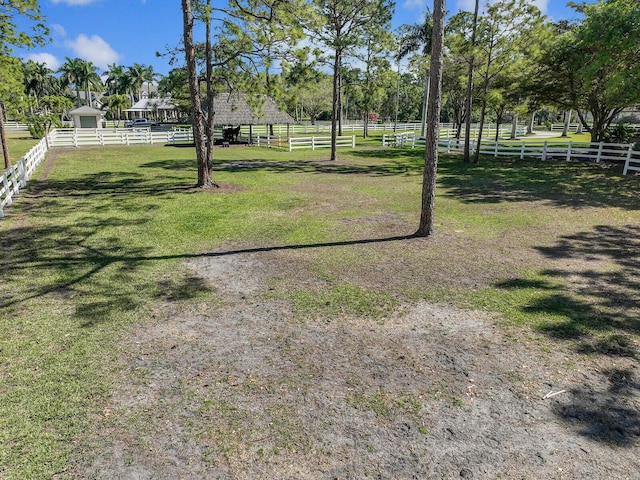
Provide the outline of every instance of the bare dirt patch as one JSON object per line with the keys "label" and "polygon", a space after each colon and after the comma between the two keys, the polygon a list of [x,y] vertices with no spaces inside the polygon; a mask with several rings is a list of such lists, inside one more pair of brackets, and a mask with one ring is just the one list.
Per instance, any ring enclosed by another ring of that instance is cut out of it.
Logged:
{"label": "bare dirt patch", "polygon": [[289,273],[301,282],[312,275],[304,270],[286,271],[299,266],[288,251],[257,251],[191,259],[184,267],[214,292],[190,302],[166,302],[158,306],[153,321],[132,331],[123,347],[121,380],[97,425],[90,460],[76,467],[76,478],[305,479],[545,478],[550,479],[637,478],[640,467],[640,378],[634,358],[579,357],[556,344],[552,350],[525,331],[498,328],[491,314],[424,302],[399,307],[390,317],[375,320],[350,316],[308,318],[298,315],[289,303],[269,296],[269,280]]}

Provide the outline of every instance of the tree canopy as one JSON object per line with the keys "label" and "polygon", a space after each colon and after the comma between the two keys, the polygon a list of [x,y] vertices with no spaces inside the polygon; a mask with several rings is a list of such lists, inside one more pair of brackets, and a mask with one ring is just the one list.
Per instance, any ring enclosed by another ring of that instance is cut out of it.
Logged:
{"label": "tree canopy", "polygon": [[[556,37],[547,46],[534,89],[541,101],[547,101],[567,110],[572,109],[576,110],[586,130],[590,132],[594,142],[601,141],[615,117],[625,108],[640,104],[640,3],[636,0],[602,0],[594,4],[572,4],[577,11],[584,14],[584,18],[574,25],[556,24]],[[592,121],[587,121],[586,112],[591,113]]]}

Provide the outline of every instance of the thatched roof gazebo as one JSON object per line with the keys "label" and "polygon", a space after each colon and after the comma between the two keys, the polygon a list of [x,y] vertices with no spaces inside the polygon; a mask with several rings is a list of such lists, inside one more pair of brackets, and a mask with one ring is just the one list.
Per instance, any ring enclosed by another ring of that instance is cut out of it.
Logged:
{"label": "thatched roof gazebo", "polygon": [[265,95],[253,98],[245,94],[238,94],[222,93],[215,96],[213,104],[214,124],[222,126],[249,125],[250,129],[250,137],[252,137],[252,125],[266,125],[283,124],[287,125],[287,133],[288,135],[289,126],[296,122],[288,113],[281,111],[273,99]]}

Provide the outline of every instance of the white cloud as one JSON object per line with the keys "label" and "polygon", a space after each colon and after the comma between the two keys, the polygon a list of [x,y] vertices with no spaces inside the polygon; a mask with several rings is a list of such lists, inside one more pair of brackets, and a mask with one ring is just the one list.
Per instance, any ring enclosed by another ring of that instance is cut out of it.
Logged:
{"label": "white cloud", "polygon": [[57,4],[61,3],[66,4],[71,6],[82,5],[87,5],[101,0],[52,0],[54,4]]}
{"label": "white cloud", "polygon": [[[475,0],[457,0],[456,5],[457,11],[462,11],[473,12],[475,8]],[[542,14],[546,14],[549,0],[530,0],[530,3],[538,7]],[[480,0],[480,10],[483,11],[484,7],[487,3],[492,3],[485,0]],[[411,1],[413,0],[406,0]]]}
{"label": "white cloud", "polygon": [[532,0],[532,4],[538,7],[542,14],[547,14],[549,0]]}
{"label": "white cloud", "polygon": [[51,54],[44,52],[39,53],[33,53],[27,56],[27,60],[31,60],[38,63],[47,65],[46,66],[50,69],[55,71],[61,66],[62,62],[58,58]]}
{"label": "white cloud", "polygon": [[51,30],[53,34],[59,37],[66,37],[66,31],[64,27],[62,25],[58,24],[52,24],[51,26]]}
{"label": "white cloud", "polygon": [[473,12],[475,7],[475,0],[457,0],[456,5],[456,11],[464,11]]}
{"label": "white cloud", "polygon": [[403,7],[408,9],[423,8],[425,5],[425,0],[405,0],[404,4],[403,2]]}
{"label": "white cloud", "polygon": [[76,56],[85,60],[90,61],[100,68],[106,69],[109,64],[116,63],[121,59],[121,55],[116,52],[109,44],[100,37],[96,35],[88,36],[81,34],[74,40],[65,41],[66,46],[75,52]]}

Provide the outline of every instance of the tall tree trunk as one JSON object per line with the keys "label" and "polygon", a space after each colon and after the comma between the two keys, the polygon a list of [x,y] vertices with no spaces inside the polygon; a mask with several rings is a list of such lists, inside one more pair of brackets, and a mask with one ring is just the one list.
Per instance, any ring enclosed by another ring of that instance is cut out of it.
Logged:
{"label": "tall tree trunk", "polygon": [[426,130],[428,110],[429,101],[430,83],[430,71],[428,71],[425,82],[425,87],[423,101],[422,113],[421,132],[421,137],[424,138],[426,137]]}
{"label": "tall tree trunk", "polygon": [[337,141],[337,125],[339,113],[339,77],[340,53],[337,49],[335,53],[334,64],[333,86],[332,109],[331,138],[331,149],[330,160],[337,160],[337,149],[336,145]]}
{"label": "tall tree trunk", "polygon": [[444,33],[445,0],[434,0],[433,15],[433,30],[431,50],[430,89],[426,136],[426,144],[424,158],[424,163],[421,216],[418,229],[414,235],[423,237],[432,236],[434,229],[434,222],[436,179],[438,158],[438,144],[441,103],[441,90],[443,59]]}
{"label": "tall tree trunk", "polygon": [[568,135],[568,131],[571,117],[572,113],[572,110],[569,110],[565,112],[565,119],[563,128],[562,137],[567,137]]}
{"label": "tall tree trunk", "polygon": [[[488,87],[489,80],[486,78],[484,83],[483,90],[483,94],[480,119],[476,148],[474,153],[473,164],[479,164],[479,158],[485,118],[487,101]],[[488,66],[487,69],[488,72]]]}
{"label": "tall tree trunk", "polygon": [[475,55],[476,37],[477,23],[479,8],[479,0],[475,0],[475,6],[473,18],[471,44],[472,52],[470,61],[467,81],[466,98],[465,138],[464,147],[463,160],[466,164],[470,162],[470,140],[471,130],[472,108],[473,80],[473,76],[475,65]]}
{"label": "tall tree trunk", "polygon": [[338,82],[338,98],[337,96],[338,102],[338,136],[343,136],[343,120],[342,87],[342,80],[341,61],[340,57],[339,69]]}
{"label": "tall tree trunk", "polygon": [[527,134],[531,135],[534,131],[534,127],[535,117],[536,112],[534,110],[531,114],[527,128]]}
{"label": "tall tree trunk", "polygon": [[2,150],[4,158],[4,166],[7,170],[11,165],[10,156],[6,137],[4,119],[5,116],[4,103],[0,101],[0,142],[2,145]]}
{"label": "tall tree trunk", "polygon": [[512,128],[510,138],[511,139],[513,140],[517,138],[518,117],[517,115],[513,115],[512,124]]}
{"label": "tall tree trunk", "polygon": [[197,186],[204,187],[210,187],[215,185],[207,161],[206,143],[204,127],[204,117],[201,104],[198,77],[197,78],[195,51],[193,36],[193,28],[194,20],[190,0],[182,0],[183,16],[184,40],[185,56],[188,73],[188,80],[192,107],[193,131],[197,158],[198,180]]}
{"label": "tall tree trunk", "polygon": [[212,80],[213,71],[212,60],[211,31],[211,0],[207,0],[206,35],[205,49],[206,63],[206,75],[207,101],[206,132],[206,167],[212,186],[219,186],[212,178],[214,138],[214,122],[215,112],[213,111],[214,95]]}

